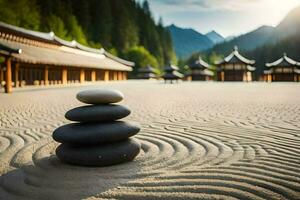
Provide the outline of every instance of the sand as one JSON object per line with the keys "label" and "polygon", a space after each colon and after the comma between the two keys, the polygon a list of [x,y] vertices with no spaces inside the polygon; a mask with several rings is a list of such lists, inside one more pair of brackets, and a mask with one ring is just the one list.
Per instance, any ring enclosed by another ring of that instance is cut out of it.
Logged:
{"label": "sand", "polygon": [[[70,87],[55,89],[19,91],[10,95],[0,94],[0,199],[34,199],[38,200],[49,199],[156,199],[160,198],[173,199],[300,199],[300,84],[288,83],[186,83],[167,85],[158,82],[130,81],[121,83],[103,83],[96,86]],[[111,167],[99,168],[85,168],[63,164],[55,157],[54,150],[58,144],[52,140],[51,133],[57,127],[68,122],[64,117],[65,111],[82,104],[75,99],[76,93],[82,89],[98,87],[118,89],[124,93],[125,99],[121,104],[128,105],[133,112],[126,120],[139,121],[143,129],[135,138],[139,139],[142,145],[142,150],[139,156],[132,162]]]}

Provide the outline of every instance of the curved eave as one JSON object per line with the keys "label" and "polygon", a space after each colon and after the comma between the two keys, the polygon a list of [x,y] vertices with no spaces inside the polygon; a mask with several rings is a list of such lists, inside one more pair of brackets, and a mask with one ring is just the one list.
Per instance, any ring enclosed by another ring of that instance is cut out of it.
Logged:
{"label": "curved eave", "polygon": [[179,70],[179,67],[178,67],[174,65],[171,65],[164,67],[164,71],[169,72]]}
{"label": "curved eave", "polygon": [[201,59],[198,60],[193,63],[194,64],[189,65],[190,69],[197,69],[210,68],[210,65]]}
{"label": "curved eave", "polygon": [[[2,22],[0,22],[0,32],[3,31],[3,32],[11,34],[20,36],[26,38],[52,44],[61,45],[86,51],[90,52],[103,54],[104,53],[104,49],[97,49],[86,46],[79,43],[76,40],[70,41],[65,40],[55,35],[55,33],[51,31],[52,32],[47,33],[36,31],[34,31],[19,27]],[[130,66],[132,65],[127,65]]]}
{"label": "curved eave", "polygon": [[138,71],[138,73],[151,73],[155,74],[156,73],[154,69],[152,68],[140,68]]}
{"label": "curved eave", "polygon": [[271,63],[266,63],[266,66],[270,68],[271,67],[281,66],[288,67],[293,67],[298,65],[298,63],[294,60],[290,58],[285,55],[283,57]]}
{"label": "curved eave", "polygon": [[0,43],[0,54],[5,55],[3,56],[8,56],[12,54],[18,54],[22,53],[22,49],[16,48],[12,48],[8,46],[4,45]]}
{"label": "curved eave", "polygon": [[121,71],[132,71],[132,67],[123,64],[105,56],[105,55],[80,50],[64,46],[49,48],[45,47],[33,46],[26,44],[20,43],[13,41],[4,40],[0,38],[0,44],[1,44],[12,49],[22,49],[22,54],[10,54],[14,61],[32,64],[40,64],[47,65],[64,66],[88,68]]}
{"label": "curved eave", "polygon": [[257,68],[249,65],[247,66],[247,70],[251,71],[255,71],[256,69]]}
{"label": "curved eave", "polygon": [[117,57],[109,53],[103,49],[101,50],[103,50],[103,54],[108,57],[118,62],[130,67],[134,67],[135,65],[135,63],[130,61],[128,61],[124,59]]}
{"label": "curved eave", "polygon": [[[250,60],[241,55],[237,50],[234,50],[231,54],[224,58],[222,61],[215,63],[216,65],[229,64],[241,63],[249,65],[253,65],[255,64],[255,60]],[[233,60],[236,59],[236,61]]]}
{"label": "curved eave", "polygon": [[203,71],[204,75],[211,76],[215,75],[214,74],[214,72],[210,70],[207,70],[207,69]]}
{"label": "curved eave", "polygon": [[163,75],[163,78],[168,79],[179,79],[184,77],[184,75],[176,71],[172,71],[174,72],[170,72]]}

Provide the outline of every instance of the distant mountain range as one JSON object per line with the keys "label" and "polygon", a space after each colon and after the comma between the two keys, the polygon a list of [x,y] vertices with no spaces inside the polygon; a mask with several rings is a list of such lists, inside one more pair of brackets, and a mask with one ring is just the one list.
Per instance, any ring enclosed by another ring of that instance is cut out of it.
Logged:
{"label": "distant mountain range", "polygon": [[270,40],[270,37],[273,33],[275,28],[270,26],[262,26],[255,30],[232,39],[216,45],[211,49],[210,48],[210,52],[214,52],[225,55],[226,54],[230,53],[233,49],[234,46],[238,46],[239,50],[244,51],[249,51],[261,46]]}
{"label": "distant mountain range", "polygon": [[288,13],[288,14],[276,27],[264,26],[260,27],[255,30],[237,37],[229,41],[223,42],[225,43],[215,45],[214,47],[209,50],[209,52],[214,52],[225,55],[232,51],[234,46],[238,46],[240,50],[244,52],[256,50],[254,49],[267,45],[274,45],[280,42],[285,39],[300,33],[300,7],[297,7]]}
{"label": "distant mountain range", "polygon": [[172,38],[176,53],[178,57],[182,58],[186,58],[194,53],[198,52],[209,53],[214,52],[219,54],[226,55],[232,51],[234,46],[238,46],[239,50],[246,53],[247,52],[255,51],[255,49],[265,46],[270,45],[276,45],[276,43],[280,43],[281,41],[293,36],[293,39],[298,34],[300,38],[300,7],[297,7],[288,13],[288,14],[276,27],[266,26],[262,26],[252,31],[242,35],[235,37],[223,38],[221,35],[214,31],[208,33],[204,35],[192,29],[185,29],[177,27],[174,25],[167,27],[171,33]]}
{"label": "distant mountain range", "polygon": [[193,29],[188,29],[180,28],[174,25],[172,25],[167,27],[171,34],[177,57],[182,58],[186,58],[190,56],[192,54],[196,52],[207,50],[211,48],[216,44],[224,41],[224,38],[219,34],[214,31],[211,32],[205,35],[202,34]]}
{"label": "distant mountain range", "polygon": [[204,35],[207,37],[214,43],[212,44],[218,44],[224,42],[225,38],[215,31],[212,31]]}
{"label": "distant mountain range", "polygon": [[257,66],[256,74],[260,75],[264,69],[265,63],[274,61],[281,57],[282,57],[283,53],[287,53],[290,58],[294,59],[300,63],[300,7],[297,7],[288,14],[274,30],[272,34],[270,34],[270,39],[265,43],[259,47],[253,50],[244,52],[246,56],[247,56],[256,60],[256,68]]}

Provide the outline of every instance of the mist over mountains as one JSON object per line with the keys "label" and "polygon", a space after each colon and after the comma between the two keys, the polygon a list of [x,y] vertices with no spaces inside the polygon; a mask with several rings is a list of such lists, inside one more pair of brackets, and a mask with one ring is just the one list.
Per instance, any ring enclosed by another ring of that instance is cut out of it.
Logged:
{"label": "mist over mountains", "polygon": [[[289,39],[293,41],[297,41],[297,38],[300,37],[300,7],[297,7],[289,12],[285,18],[275,27],[269,26],[262,26],[254,30],[247,33],[230,39],[231,40],[225,39],[220,35],[217,32],[213,31],[205,35],[202,34],[192,29],[184,29],[177,27],[174,25],[167,27],[171,33],[172,38],[176,53],[179,58],[186,58],[190,56],[194,53],[200,52],[208,54],[214,52],[221,55],[225,55],[229,54],[232,50],[234,46],[238,46],[240,51],[250,55],[254,55],[253,51],[258,51],[262,49],[266,50],[271,48],[278,49],[289,52],[289,49],[294,49],[291,46],[285,45],[285,50],[282,49],[283,45],[279,46],[284,42],[287,43]],[[297,55],[291,50],[290,54],[294,55],[299,58],[299,50]],[[266,58],[272,59],[273,56],[269,56]]]}

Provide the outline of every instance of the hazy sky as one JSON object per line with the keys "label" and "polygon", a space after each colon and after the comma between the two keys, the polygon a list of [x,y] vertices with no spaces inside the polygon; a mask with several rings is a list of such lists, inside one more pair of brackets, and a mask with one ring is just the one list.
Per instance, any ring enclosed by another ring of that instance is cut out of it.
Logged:
{"label": "hazy sky", "polygon": [[262,25],[269,25],[276,26],[284,17],[289,11],[295,7],[300,5],[300,0],[148,0],[152,11],[157,19],[161,15],[166,26],[173,23],[181,27],[193,28],[202,33],[204,33],[215,30],[224,36],[237,35],[253,30]]}

